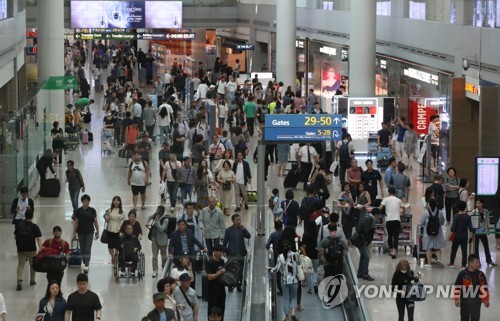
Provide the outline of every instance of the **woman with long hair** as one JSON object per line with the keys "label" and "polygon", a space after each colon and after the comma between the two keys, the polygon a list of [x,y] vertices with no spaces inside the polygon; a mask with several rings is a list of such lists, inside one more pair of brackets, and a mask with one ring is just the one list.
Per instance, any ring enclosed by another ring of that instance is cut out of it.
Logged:
{"label": "woman with long hair", "polygon": [[208,166],[206,159],[202,159],[198,167],[197,172],[195,177],[194,186],[194,191],[197,195],[197,209],[200,210],[207,206],[208,206],[209,189],[213,182],[214,178],[212,173]]}
{"label": "woman with long hair", "polygon": [[[434,198],[430,198],[426,204],[423,213],[420,224],[423,228],[424,234],[422,247],[426,250],[427,265],[426,263],[425,267],[431,268],[432,256],[432,250],[437,257],[437,264],[440,268],[444,266],[441,262],[441,249],[446,248],[446,243],[444,237],[443,231],[441,227],[445,224],[445,217],[442,213],[437,206],[437,202]],[[439,223],[439,228],[437,228],[437,234],[434,235],[433,228],[428,229],[429,221],[433,226],[436,219]],[[430,235],[428,231],[430,231],[432,235]]]}
{"label": "woman with long hair", "polygon": [[410,268],[409,262],[404,259],[398,263],[396,267],[396,271],[394,272],[391,284],[392,285],[392,289],[396,294],[396,303],[398,311],[398,321],[404,321],[405,309],[406,308],[408,315],[408,321],[413,321],[413,318],[415,303],[404,298],[405,294],[406,294],[405,290],[409,283],[413,281],[418,281],[420,274],[415,274]]}
{"label": "woman with long hair", "polygon": [[107,210],[103,216],[106,223],[105,229],[107,230],[108,236],[108,250],[112,260],[112,264],[114,265],[120,244],[120,236],[119,234],[122,223],[125,219],[125,214],[122,207],[122,199],[118,196],[114,196],[112,200],[110,209]]}
{"label": "woman with long hair", "polygon": [[35,321],[63,321],[64,319],[67,303],[62,294],[59,284],[55,281],[50,281],[47,287],[45,296],[40,300],[39,305],[38,313],[35,317]]}
{"label": "woman with long hair", "polygon": [[314,176],[314,180],[310,182],[312,187],[313,185],[314,191],[314,195],[319,199],[322,204],[321,208],[322,207],[326,206],[326,201],[329,199],[330,195],[327,184],[326,179],[326,177],[322,174],[318,174]]}
{"label": "woman with long hair", "polygon": [[358,186],[358,195],[356,199],[357,208],[359,209],[359,217],[362,217],[366,212],[366,207],[371,205],[372,202],[371,197],[369,193],[366,189],[366,184],[362,181]]}
{"label": "woman with long hair", "polygon": [[286,321],[292,320],[293,321],[297,321],[296,315],[297,307],[297,293],[299,288],[298,269],[300,266],[300,258],[298,253],[292,251],[292,244],[287,239],[281,243],[281,253],[278,257],[276,265],[272,268],[268,267],[266,268],[272,272],[281,272],[281,279],[283,294],[283,308]]}
{"label": "woman with long hair", "polygon": [[217,181],[221,186],[221,197],[220,199],[223,205],[224,209],[224,214],[229,217],[229,212],[232,206],[233,201],[234,189],[234,184],[236,181],[236,176],[232,169],[231,161],[227,160],[224,160],[223,165],[223,169],[219,173],[217,177]]}

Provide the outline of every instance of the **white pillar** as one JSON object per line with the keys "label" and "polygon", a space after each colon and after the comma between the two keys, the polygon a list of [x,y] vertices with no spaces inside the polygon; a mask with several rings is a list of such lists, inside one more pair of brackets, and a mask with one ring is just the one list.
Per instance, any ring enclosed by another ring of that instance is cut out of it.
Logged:
{"label": "white pillar", "polygon": [[351,0],[351,24],[349,56],[349,96],[356,97],[367,97],[374,96],[375,92],[375,76],[376,42],[376,0]]}
{"label": "white pillar", "polygon": [[294,89],[296,76],[296,50],[295,46],[296,36],[296,0],[277,0],[276,52],[276,81],[283,82],[285,87],[290,86]]}
{"label": "white pillar", "polygon": [[[64,76],[64,5],[63,1],[57,0],[43,0],[38,2],[38,19],[37,23],[38,27],[38,54],[37,58],[38,62],[39,80],[45,81],[52,76]],[[49,108],[47,112],[50,119],[58,120],[61,128],[64,128],[64,117],[65,105],[64,90],[50,90],[50,99]]]}

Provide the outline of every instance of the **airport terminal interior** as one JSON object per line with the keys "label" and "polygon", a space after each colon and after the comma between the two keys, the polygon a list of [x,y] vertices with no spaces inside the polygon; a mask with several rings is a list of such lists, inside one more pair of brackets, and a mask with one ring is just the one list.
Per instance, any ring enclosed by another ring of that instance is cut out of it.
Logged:
{"label": "airport terminal interior", "polygon": [[[147,226],[161,204],[169,216],[179,218],[184,214],[180,189],[172,196],[162,183],[160,155],[174,154],[182,161],[203,162],[214,172],[223,174],[220,148],[242,154],[249,167],[235,165],[234,183],[215,182],[193,167],[195,205],[201,210],[208,206],[208,195],[214,196],[226,229],[233,225],[232,214],[238,214],[251,239],[243,240],[247,251],[239,286],[226,286],[225,321],[338,320],[366,321],[403,320],[498,320],[500,241],[500,59],[500,0],[187,0],[183,1],[39,0],[0,0],[0,244],[0,314],[4,321],[62,321],[39,304],[47,289],[46,273],[38,272],[30,283],[29,258],[20,272],[15,234],[24,222],[23,189],[34,203],[34,223],[40,227],[42,241],[51,239],[56,225],[71,248],[70,261],[80,256],[72,251],[75,213],[66,176],[68,160],[80,173],[91,205],[96,211],[100,235],[105,227],[105,215],[115,196],[121,197],[124,214],[135,208],[143,233],[137,273],[121,272],[101,238],[92,241],[90,265],[68,265],[59,286],[65,299],[77,289],[77,275],[88,275],[88,289],[98,294],[103,313],[87,318],[73,314],[72,320],[126,321],[171,321],[158,314],[143,320],[155,307],[158,280],[170,275],[176,255],[169,254],[155,273],[152,265],[153,255]],[[341,221],[333,224],[347,236],[337,278],[315,277],[332,271],[312,261],[313,276],[299,282],[296,263],[287,260],[285,281],[298,283],[299,291],[290,298],[284,284],[279,288],[280,275],[274,272],[273,248],[265,247],[275,227],[275,215],[296,236],[292,251],[311,235],[317,238],[315,251],[305,251],[306,256],[325,246],[318,235],[326,225],[302,203],[308,187],[318,203],[318,216],[338,213]],[[176,305],[175,321],[222,320],[208,311],[219,291],[206,285],[205,254],[198,249],[191,258],[198,310],[197,319],[184,313],[188,306]],[[395,275],[400,277],[404,259],[418,278],[406,286],[415,290],[412,297],[397,300],[393,285]],[[457,300],[452,294],[455,283],[470,281],[475,286],[487,284],[488,297]],[[363,245],[355,244],[356,224],[363,218],[373,220],[373,237]],[[135,169],[141,171],[141,157],[148,161],[151,174],[146,186],[129,186],[137,184]],[[287,216],[289,191],[305,219],[295,222]],[[368,272],[359,271],[361,247],[369,254]],[[429,229],[432,212],[441,217],[435,234]],[[390,249],[394,234],[394,208],[397,213],[397,250]],[[382,176],[364,179],[373,173],[367,166],[369,159]],[[134,199],[132,190],[145,190],[145,202]],[[355,197],[361,183],[368,192]],[[413,311],[413,319],[400,313],[406,309]],[[426,245],[431,251],[431,263],[426,259]],[[367,193],[375,196],[365,208]],[[275,189],[280,201],[273,207]],[[350,167],[354,159],[362,170]],[[138,135],[130,134],[137,123]],[[384,209],[380,219],[375,208]],[[142,151],[140,141],[151,150]],[[360,215],[353,224],[349,216]],[[61,131],[53,132],[56,121]],[[171,144],[164,154],[164,142]]]}

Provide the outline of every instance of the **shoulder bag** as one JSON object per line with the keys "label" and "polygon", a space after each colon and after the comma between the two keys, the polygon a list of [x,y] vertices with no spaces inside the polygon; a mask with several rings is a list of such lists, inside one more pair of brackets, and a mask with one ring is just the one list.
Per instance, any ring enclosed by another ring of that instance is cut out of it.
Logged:
{"label": "shoulder bag", "polygon": [[110,233],[107,229],[107,222],[104,226],[100,239],[101,243],[108,244],[109,240],[109,233]]}
{"label": "shoulder bag", "polygon": [[304,271],[301,265],[300,259],[300,255],[298,253],[294,253],[293,256],[294,256],[292,260],[295,262],[297,271],[297,277],[300,282],[306,281],[305,280],[305,276]]}

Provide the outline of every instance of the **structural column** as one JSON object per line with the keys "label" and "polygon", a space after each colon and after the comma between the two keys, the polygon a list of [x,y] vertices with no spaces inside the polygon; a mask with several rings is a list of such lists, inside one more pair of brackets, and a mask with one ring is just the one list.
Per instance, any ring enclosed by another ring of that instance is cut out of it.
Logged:
{"label": "structural column", "polygon": [[207,59],[206,54],[206,29],[198,28],[191,30],[196,33],[196,39],[191,41],[191,54],[192,52],[191,58],[192,58],[198,62],[203,62],[203,66],[206,70]]}
{"label": "structural column", "polygon": [[[56,0],[46,0],[38,2],[38,64],[39,80],[44,81],[53,76],[64,76],[64,1]],[[50,99],[49,108],[46,112],[51,115],[46,118],[48,119],[58,120],[61,128],[64,128],[64,115],[65,107],[64,90],[52,90],[50,93]]]}
{"label": "structural column", "polygon": [[296,36],[296,0],[277,0],[277,4],[276,51],[276,80],[279,82],[283,82],[285,87],[290,86],[294,89],[296,76],[296,50],[295,46]]}
{"label": "structural column", "polygon": [[376,48],[376,0],[351,0],[351,25],[349,57],[349,95],[354,97],[367,97],[374,96],[375,92],[375,70]]}

